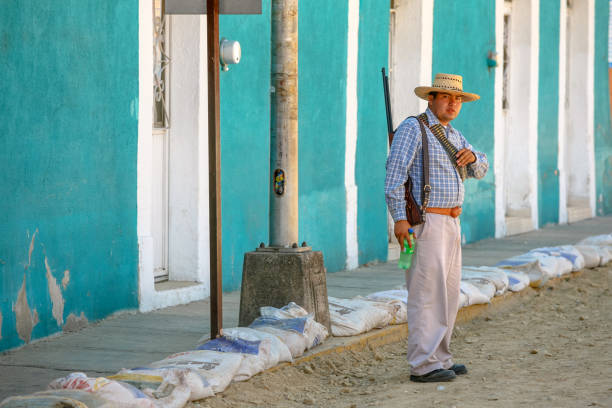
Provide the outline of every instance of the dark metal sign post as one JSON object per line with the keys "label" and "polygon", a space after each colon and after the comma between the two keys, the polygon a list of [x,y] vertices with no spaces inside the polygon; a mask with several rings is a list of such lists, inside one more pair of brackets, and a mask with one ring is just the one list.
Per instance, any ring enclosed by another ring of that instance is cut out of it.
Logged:
{"label": "dark metal sign post", "polygon": [[210,234],[210,306],[211,338],[219,337],[222,333],[222,254],[221,201],[220,132],[220,108],[219,17],[220,12],[224,14],[262,14],[261,0],[165,0],[165,14],[207,14],[207,59],[208,81],[208,129],[209,171],[209,212]]}
{"label": "dark metal sign post", "polygon": [[222,333],[222,244],[221,214],[220,155],[220,80],[219,55],[219,0],[208,0],[206,5],[207,17],[207,45],[208,79],[208,127],[209,143],[208,147],[209,159],[209,198],[210,264],[210,304],[211,338],[219,337]]}

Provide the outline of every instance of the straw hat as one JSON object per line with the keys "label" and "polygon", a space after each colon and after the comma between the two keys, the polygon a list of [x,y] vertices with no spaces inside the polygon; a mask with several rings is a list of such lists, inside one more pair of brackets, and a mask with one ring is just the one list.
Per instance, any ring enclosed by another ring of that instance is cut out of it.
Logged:
{"label": "straw hat", "polygon": [[442,73],[437,73],[431,87],[425,86],[421,86],[414,89],[415,94],[419,97],[426,100],[428,99],[428,95],[432,92],[442,92],[462,96],[462,102],[469,102],[477,100],[481,97],[476,94],[463,91],[462,82],[462,76]]}

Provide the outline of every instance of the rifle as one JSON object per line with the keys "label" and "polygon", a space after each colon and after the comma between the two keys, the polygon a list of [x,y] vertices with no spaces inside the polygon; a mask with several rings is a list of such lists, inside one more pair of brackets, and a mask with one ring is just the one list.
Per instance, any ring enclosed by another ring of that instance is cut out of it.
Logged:
{"label": "rifle", "polygon": [[391,109],[390,102],[389,88],[388,77],[385,72],[385,68],[383,66],[382,71],[382,76],[384,96],[385,102],[387,122],[389,146],[391,146],[393,140],[394,134],[393,126]]}

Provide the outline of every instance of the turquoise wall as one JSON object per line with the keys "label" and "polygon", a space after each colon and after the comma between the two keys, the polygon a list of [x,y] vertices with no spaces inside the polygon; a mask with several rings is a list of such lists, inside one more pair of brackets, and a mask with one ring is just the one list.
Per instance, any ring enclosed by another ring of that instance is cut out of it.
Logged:
{"label": "turquoise wall", "polygon": [[559,71],[560,4],[558,0],[540,0],[540,29],[539,62],[538,130],[538,196],[539,222],[540,226],[552,223],[558,223],[559,207],[559,180],[557,171],[558,147],[558,123]]}
{"label": "turquoise wall", "polygon": [[595,0],[595,56],[594,77],[595,89],[594,96],[595,100],[594,104],[595,158],[595,172],[597,204],[597,215],[603,215],[612,214],[612,131],[610,121],[610,101],[608,69],[608,32],[609,4],[608,0]]}
{"label": "turquoise wall", "polygon": [[389,2],[377,0],[360,0],[360,7],[358,65],[358,130],[355,177],[358,190],[358,229],[359,263],[363,264],[373,260],[386,260],[388,247],[387,212],[384,197],[385,163],[387,154],[386,117],[380,72],[381,68],[388,66],[389,12]]}
{"label": "turquoise wall", "polygon": [[270,13],[270,0],[263,0],[261,15],[220,15],[220,36],[239,41],[241,45],[242,55],[240,63],[232,66],[229,71],[221,73],[220,90],[221,147],[222,229],[223,289],[227,291],[240,289],[244,254],[255,249],[260,242],[269,243],[270,132],[270,52],[271,48]]}
{"label": "turquoise wall", "polygon": [[495,214],[494,155],[494,69],[488,70],[486,61],[488,52],[495,49],[495,3],[490,0],[473,0],[467,8],[463,2],[452,0],[437,0],[434,4],[433,61],[433,74],[441,72],[459,74],[463,76],[464,90],[481,95],[480,101],[465,103],[458,118],[453,122],[453,126],[460,130],[475,149],[487,154],[490,166],[487,175],[481,180],[468,180],[465,184],[465,197],[463,213],[461,217],[463,241],[469,242],[494,236],[495,230]]}
{"label": "turquoise wall", "polygon": [[[24,281],[26,298],[35,324],[31,333],[32,340],[60,331],[69,314],[84,315],[88,320],[100,319],[118,310],[138,307],[137,281],[138,257],[136,222],[136,185],[138,86],[138,3],[113,0],[103,2],[64,0],[59,8],[56,3],[30,0],[4,0],[0,17],[0,111],[4,117],[0,124],[1,143],[0,154],[0,191],[3,197],[0,203],[0,311],[3,317],[0,334],[0,351],[23,344],[16,331],[17,317],[13,310]],[[52,301],[49,287],[58,289],[56,300],[56,320],[52,314]]]}
{"label": "turquoise wall", "polygon": [[331,272],[344,269],[346,261],[346,224],[345,169],[347,40],[348,1],[307,0],[299,2],[299,197],[299,242],[305,241],[316,250],[322,250],[326,268]]}

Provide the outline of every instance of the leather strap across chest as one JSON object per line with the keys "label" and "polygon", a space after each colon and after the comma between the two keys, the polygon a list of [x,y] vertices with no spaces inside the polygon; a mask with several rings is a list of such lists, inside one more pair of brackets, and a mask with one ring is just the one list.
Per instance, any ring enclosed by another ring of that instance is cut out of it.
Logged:
{"label": "leather strap across chest", "polygon": [[445,150],[451,162],[456,169],[462,181],[464,181],[467,177],[467,166],[458,166],[456,154],[458,153],[458,149],[450,142],[446,136],[445,132],[444,127],[440,124],[429,125],[427,116],[424,112],[418,117],[422,122],[426,124]]}

